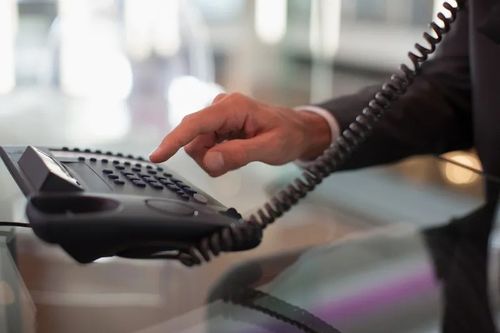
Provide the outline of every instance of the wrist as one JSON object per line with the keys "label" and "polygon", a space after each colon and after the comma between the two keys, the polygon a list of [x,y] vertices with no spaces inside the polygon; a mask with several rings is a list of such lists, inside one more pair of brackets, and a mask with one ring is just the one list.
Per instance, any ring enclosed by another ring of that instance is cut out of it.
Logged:
{"label": "wrist", "polygon": [[299,116],[300,116],[304,125],[305,137],[305,146],[298,160],[307,161],[313,160],[321,155],[323,151],[329,147],[332,141],[332,132],[328,121],[322,116],[316,113],[305,110],[303,112],[299,112]]}

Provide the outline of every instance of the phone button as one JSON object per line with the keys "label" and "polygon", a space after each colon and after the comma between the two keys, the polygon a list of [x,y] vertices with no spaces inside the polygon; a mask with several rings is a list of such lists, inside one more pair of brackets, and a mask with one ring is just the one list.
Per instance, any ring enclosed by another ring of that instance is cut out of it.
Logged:
{"label": "phone button", "polygon": [[183,200],[187,201],[191,198],[186,194],[182,193],[179,193],[178,196],[180,198]]}
{"label": "phone button", "polygon": [[133,179],[135,180],[131,180],[133,184],[137,187],[143,188],[146,187],[146,184],[140,180],[138,179]]}
{"label": "phone button", "polygon": [[150,199],[145,201],[148,207],[166,214],[180,216],[193,216],[196,211],[187,205],[177,202],[167,200],[155,199]]}
{"label": "phone button", "polygon": [[208,199],[204,196],[203,195],[198,193],[194,193],[193,195],[193,199],[197,202],[202,204],[206,204],[208,201]]}

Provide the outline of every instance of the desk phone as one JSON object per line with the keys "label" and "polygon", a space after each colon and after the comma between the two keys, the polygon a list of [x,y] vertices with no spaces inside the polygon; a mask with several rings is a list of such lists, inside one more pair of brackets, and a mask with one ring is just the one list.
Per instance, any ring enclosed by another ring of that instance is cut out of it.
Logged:
{"label": "desk phone", "polygon": [[207,252],[203,253],[203,247],[210,247],[211,252],[249,249],[259,245],[262,231],[251,223],[245,222],[234,208],[228,208],[168,169],[148,162],[140,157],[96,150],[63,147],[59,149],[28,146],[24,147],[0,147],[0,154],[21,190],[28,198],[26,213],[31,226],[37,236],[48,242],[58,244],[78,262],[87,263],[106,256],[118,256],[136,258],[169,258],[178,259],[189,265],[198,263]]}

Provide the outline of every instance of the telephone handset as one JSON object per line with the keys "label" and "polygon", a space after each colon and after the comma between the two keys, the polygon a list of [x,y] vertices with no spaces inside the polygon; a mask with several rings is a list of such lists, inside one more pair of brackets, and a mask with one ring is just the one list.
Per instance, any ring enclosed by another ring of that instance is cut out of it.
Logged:
{"label": "telephone handset", "polygon": [[233,207],[228,209],[203,192],[168,171],[133,156],[106,152],[63,148],[53,149],[34,147],[0,147],[0,155],[18,184],[28,198],[27,215],[34,232],[41,238],[49,242],[57,243],[79,262],[90,262],[100,257],[117,255],[134,258],[157,258],[176,259],[189,266],[200,264],[225,251],[235,251],[253,248],[260,243],[263,229],[287,211],[342,165],[370,134],[373,128],[396,99],[403,95],[419,73],[422,65],[434,51],[455,20],[458,12],[464,5],[464,0],[456,0],[456,7],[445,1],[443,7],[450,13],[448,18],[441,11],[437,16],[442,25],[432,22],[430,26],[434,36],[426,32],[422,35],[429,45],[415,44],[418,54],[412,52],[408,53],[413,69],[402,63],[398,73],[391,76],[355,120],[323,154],[284,190],[273,196],[270,201],[245,221]]}

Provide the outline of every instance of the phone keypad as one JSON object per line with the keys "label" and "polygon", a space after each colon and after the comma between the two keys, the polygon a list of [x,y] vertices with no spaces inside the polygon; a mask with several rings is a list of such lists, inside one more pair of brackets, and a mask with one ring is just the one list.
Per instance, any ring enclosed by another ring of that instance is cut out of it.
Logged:
{"label": "phone keypad", "polygon": [[[146,162],[141,163],[136,161],[144,161],[143,158],[126,155],[120,153],[114,154],[109,151],[104,153],[98,150],[92,152],[89,148],[82,151],[89,154],[93,153],[99,156],[79,156],[78,160],[82,162],[88,161],[93,164],[99,162],[103,165],[102,173],[113,184],[123,188],[128,183],[134,187],[140,189],[150,188],[158,192],[167,191],[176,195],[178,199],[185,201],[191,200],[199,204],[207,204],[208,200],[203,194],[199,193],[188,185],[176,178],[170,173],[166,172],[163,167],[151,165]],[[64,147],[62,151],[82,152],[78,148],[72,149]],[[125,158],[136,160],[134,161],[124,161]],[[108,166],[104,166],[110,163],[112,163]]]}

